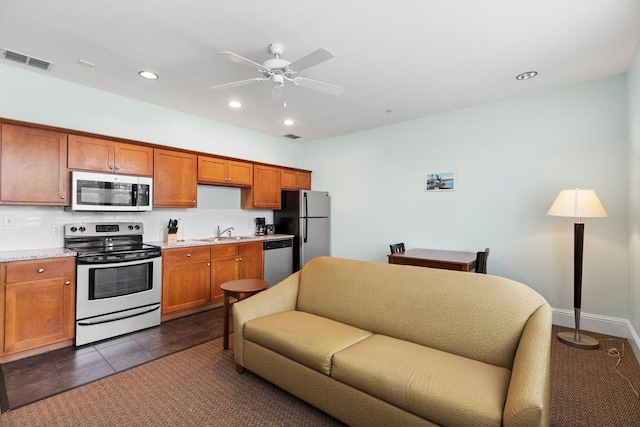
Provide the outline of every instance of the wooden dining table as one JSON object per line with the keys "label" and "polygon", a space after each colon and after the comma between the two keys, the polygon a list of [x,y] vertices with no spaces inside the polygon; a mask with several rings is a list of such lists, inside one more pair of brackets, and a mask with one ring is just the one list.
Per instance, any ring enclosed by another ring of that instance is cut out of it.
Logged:
{"label": "wooden dining table", "polygon": [[389,264],[394,264],[418,266],[469,272],[475,270],[477,252],[467,252],[429,249],[415,248],[401,252],[388,255],[388,260]]}

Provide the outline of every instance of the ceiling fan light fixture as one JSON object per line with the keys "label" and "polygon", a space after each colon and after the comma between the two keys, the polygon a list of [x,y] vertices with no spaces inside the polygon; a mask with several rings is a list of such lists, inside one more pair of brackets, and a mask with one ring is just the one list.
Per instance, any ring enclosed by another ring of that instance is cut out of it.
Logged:
{"label": "ceiling fan light fixture", "polygon": [[538,75],[538,72],[536,71],[529,71],[520,74],[516,76],[516,80],[526,80],[531,79]]}
{"label": "ceiling fan light fixture", "polygon": [[237,108],[235,109],[242,107],[242,105],[239,101],[233,100],[228,103],[229,107],[233,108]]}
{"label": "ceiling fan light fixture", "polygon": [[159,78],[160,77],[156,74],[150,71],[146,71],[142,70],[144,71],[139,71],[138,74],[142,77],[149,80],[155,80]]}

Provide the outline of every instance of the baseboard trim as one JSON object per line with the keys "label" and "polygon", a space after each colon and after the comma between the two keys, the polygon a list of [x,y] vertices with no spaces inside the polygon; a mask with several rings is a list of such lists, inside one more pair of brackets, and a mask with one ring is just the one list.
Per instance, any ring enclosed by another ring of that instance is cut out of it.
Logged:
{"label": "baseboard trim", "polygon": [[[580,326],[581,330],[595,332],[620,337],[627,338],[629,341],[637,360],[640,360],[640,338],[635,330],[629,320],[605,316],[586,313],[582,312],[580,318]],[[571,328],[575,327],[574,310],[557,309],[553,309],[552,323],[556,325]]]}

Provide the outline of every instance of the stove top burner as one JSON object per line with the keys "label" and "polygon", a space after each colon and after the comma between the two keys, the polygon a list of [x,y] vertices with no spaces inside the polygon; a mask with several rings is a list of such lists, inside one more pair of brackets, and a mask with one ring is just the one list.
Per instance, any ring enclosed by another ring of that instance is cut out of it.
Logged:
{"label": "stove top burner", "polygon": [[161,255],[161,249],[157,246],[142,243],[143,237],[143,224],[138,222],[118,222],[114,223],[74,223],[65,225],[65,247],[76,252],[79,263],[93,263],[122,261],[157,257]]}

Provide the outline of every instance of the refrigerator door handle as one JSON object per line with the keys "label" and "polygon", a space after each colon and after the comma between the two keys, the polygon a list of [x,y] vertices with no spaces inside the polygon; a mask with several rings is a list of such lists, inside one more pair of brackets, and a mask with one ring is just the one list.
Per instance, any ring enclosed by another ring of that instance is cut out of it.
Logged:
{"label": "refrigerator door handle", "polygon": [[305,217],[304,220],[304,234],[303,239],[304,243],[307,243],[308,231],[308,217]]}
{"label": "refrigerator door handle", "polygon": [[308,230],[308,203],[307,192],[303,193],[304,201],[304,213],[303,211],[304,219],[304,231],[303,242],[307,244]]}

